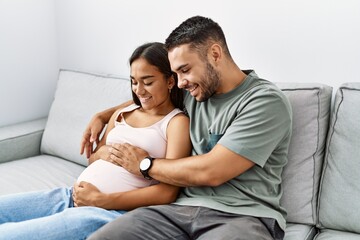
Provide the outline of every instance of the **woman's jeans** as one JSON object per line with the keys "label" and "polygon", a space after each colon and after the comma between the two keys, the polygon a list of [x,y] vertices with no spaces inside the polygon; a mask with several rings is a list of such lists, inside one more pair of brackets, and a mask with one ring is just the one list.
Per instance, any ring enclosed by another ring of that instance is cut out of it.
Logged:
{"label": "woman's jeans", "polygon": [[106,210],[101,208],[93,207],[73,207],[72,196],[72,188],[58,188],[53,190],[47,191],[24,193],[0,196],[0,240],[5,240],[18,239],[25,240],[54,239],[85,239],[92,233],[105,224],[122,215],[125,211]]}

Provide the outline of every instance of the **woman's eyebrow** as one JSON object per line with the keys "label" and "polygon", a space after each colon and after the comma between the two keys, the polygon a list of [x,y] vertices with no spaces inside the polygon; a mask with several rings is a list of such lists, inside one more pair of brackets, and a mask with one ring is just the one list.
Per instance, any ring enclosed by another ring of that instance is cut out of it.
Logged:
{"label": "woman's eyebrow", "polygon": [[[143,80],[154,77],[154,75],[146,75],[144,76],[143,76],[139,79]],[[130,79],[134,79],[136,78],[130,75]]]}

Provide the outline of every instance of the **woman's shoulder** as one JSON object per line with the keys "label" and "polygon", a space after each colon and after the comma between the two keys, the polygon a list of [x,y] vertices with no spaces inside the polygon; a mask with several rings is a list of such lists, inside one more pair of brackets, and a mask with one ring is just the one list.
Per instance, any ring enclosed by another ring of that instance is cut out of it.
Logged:
{"label": "woman's shoulder", "polygon": [[139,106],[135,104],[132,104],[126,107],[117,109],[113,114],[113,118],[115,121],[116,122],[120,122],[119,116],[123,114],[124,113],[132,112],[133,111],[139,108],[141,106]]}
{"label": "woman's shoulder", "polygon": [[171,138],[173,139],[175,138],[179,140],[179,139],[183,138],[183,140],[187,139],[186,136],[188,137],[189,135],[190,124],[190,120],[188,116],[183,112],[181,111],[172,118],[170,120],[168,123],[166,131],[167,135],[166,133],[167,138]]}
{"label": "woman's shoulder", "polygon": [[172,116],[169,121],[169,124],[174,125],[183,124],[189,122],[189,118],[184,112],[179,109],[178,108],[175,112],[175,108],[172,112]]}
{"label": "woman's shoulder", "polygon": [[139,108],[140,106],[135,104],[135,103],[132,104],[126,107],[119,109],[117,110],[120,112],[129,112],[134,111],[134,110]]}
{"label": "woman's shoulder", "polygon": [[174,108],[172,111],[167,114],[164,118],[166,118],[170,121],[176,118],[179,118],[186,117],[185,113],[183,112],[185,111],[183,111],[178,108]]}

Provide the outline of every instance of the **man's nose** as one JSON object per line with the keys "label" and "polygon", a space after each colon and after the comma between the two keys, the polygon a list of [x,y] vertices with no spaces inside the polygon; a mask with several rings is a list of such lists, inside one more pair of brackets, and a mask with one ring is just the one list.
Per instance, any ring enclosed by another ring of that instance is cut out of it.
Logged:
{"label": "man's nose", "polygon": [[180,88],[184,88],[188,83],[188,81],[186,79],[182,78],[179,77],[178,80],[178,87]]}

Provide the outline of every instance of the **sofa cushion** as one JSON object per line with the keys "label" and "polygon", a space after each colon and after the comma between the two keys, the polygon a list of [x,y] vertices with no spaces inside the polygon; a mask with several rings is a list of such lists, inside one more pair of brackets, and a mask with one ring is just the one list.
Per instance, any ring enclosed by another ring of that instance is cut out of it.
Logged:
{"label": "sofa cushion", "polygon": [[329,130],[326,154],[324,164],[323,174],[320,187],[319,208],[319,227],[323,228],[360,233],[360,163],[360,83],[348,83],[340,86],[336,94],[331,123]]}
{"label": "sofa cushion", "polygon": [[42,153],[48,154],[60,157],[83,165],[87,165],[87,160],[85,156],[79,154],[80,150],[80,142],[85,128],[94,114],[107,108],[115,106],[123,102],[131,99],[130,81],[124,78],[105,76],[66,70],[61,70],[60,73],[54,100],[51,107],[42,140],[41,147]]}
{"label": "sofa cushion", "polygon": [[317,231],[314,225],[313,226],[300,224],[287,224],[286,230],[285,233],[284,240],[312,240],[317,232]]}
{"label": "sofa cushion", "polygon": [[84,166],[59,158],[47,155],[42,155],[40,156],[32,157],[23,159],[0,164],[0,195],[29,191],[35,191],[55,188],[56,187],[64,187],[71,186],[74,184],[77,177],[83,170]]}
{"label": "sofa cushion", "polygon": [[289,149],[288,162],[283,173],[283,195],[281,202],[287,211],[287,222],[315,225],[317,217],[316,212],[318,187],[323,159],[325,146],[327,129],[329,120],[332,91],[331,87],[323,84],[303,83],[277,83],[278,87],[283,91],[290,101],[293,113],[293,131]]}
{"label": "sofa cushion", "polygon": [[40,151],[40,146],[41,140],[46,122],[45,118],[35,120],[3,127],[0,127],[0,163],[24,158],[39,155]]}
{"label": "sofa cushion", "polygon": [[321,230],[319,234],[313,239],[316,240],[360,240],[360,235],[358,234],[347,232],[338,231],[334,230],[330,230],[324,229],[326,230]]}

